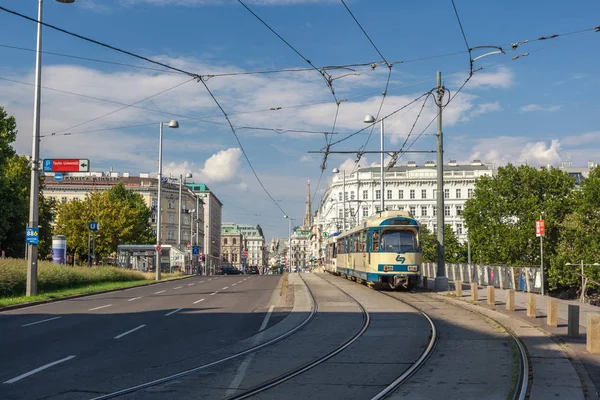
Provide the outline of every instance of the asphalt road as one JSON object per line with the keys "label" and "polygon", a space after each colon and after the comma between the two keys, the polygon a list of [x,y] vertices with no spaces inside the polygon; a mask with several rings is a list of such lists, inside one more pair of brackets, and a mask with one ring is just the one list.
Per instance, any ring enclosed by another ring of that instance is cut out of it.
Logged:
{"label": "asphalt road", "polygon": [[254,335],[265,321],[271,326],[284,318],[290,310],[276,309],[266,318],[272,296],[281,276],[237,276],[196,277],[137,288],[52,303],[0,313],[0,399],[83,399],[175,373],[197,365],[204,354]]}

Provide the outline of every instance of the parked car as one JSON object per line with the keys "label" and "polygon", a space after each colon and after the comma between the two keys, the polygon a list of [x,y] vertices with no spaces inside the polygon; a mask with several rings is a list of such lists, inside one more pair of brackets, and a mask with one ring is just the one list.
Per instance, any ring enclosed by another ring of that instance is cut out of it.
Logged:
{"label": "parked car", "polygon": [[242,274],[242,271],[241,271],[234,267],[230,265],[223,265],[219,267],[218,266],[216,273],[218,275],[233,275]]}
{"label": "parked car", "polygon": [[259,274],[259,272],[258,267],[254,266],[250,266],[246,267],[246,273],[249,274]]}

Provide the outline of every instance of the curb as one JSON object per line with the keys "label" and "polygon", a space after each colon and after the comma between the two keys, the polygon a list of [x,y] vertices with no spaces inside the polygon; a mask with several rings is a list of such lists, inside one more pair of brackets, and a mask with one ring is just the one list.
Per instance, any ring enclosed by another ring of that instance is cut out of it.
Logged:
{"label": "curb", "polygon": [[185,276],[180,278],[176,278],[163,281],[156,282],[156,281],[146,284],[127,287],[117,289],[113,289],[68,296],[53,299],[41,300],[33,302],[19,304],[2,307],[0,307],[0,312],[1,312],[30,307],[61,301],[80,298],[85,297],[101,294],[114,292],[123,291],[134,288],[140,287],[144,287],[168,282],[177,280],[181,280],[201,275],[191,275],[189,276]]}

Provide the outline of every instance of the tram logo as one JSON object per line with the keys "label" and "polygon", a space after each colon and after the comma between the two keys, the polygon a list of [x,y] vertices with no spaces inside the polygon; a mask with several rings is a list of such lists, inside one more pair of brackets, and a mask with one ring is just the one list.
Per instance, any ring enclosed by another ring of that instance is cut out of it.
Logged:
{"label": "tram logo", "polygon": [[396,257],[396,261],[402,263],[406,262],[405,261],[405,257],[403,257],[400,255],[399,255]]}

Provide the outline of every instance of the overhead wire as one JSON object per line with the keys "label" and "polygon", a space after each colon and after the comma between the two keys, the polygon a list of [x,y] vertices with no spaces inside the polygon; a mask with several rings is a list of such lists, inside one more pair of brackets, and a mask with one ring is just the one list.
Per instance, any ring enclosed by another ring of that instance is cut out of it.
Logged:
{"label": "overhead wire", "polygon": [[469,62],[471,66],[471,71],[473,62],[472,57],[472,49],[469,45],[460,17],[457,9],[454,0],[451,0],[452,5],[461,32],[469,55]]}
{"label": "overhead wire", "polygon": [[344,0],[340,0],[350,15],[368,40],[376,51],[386,64],[389,64],[387,60],[372,40],[368,34],[355,16],[347,5],[345,1]]}

